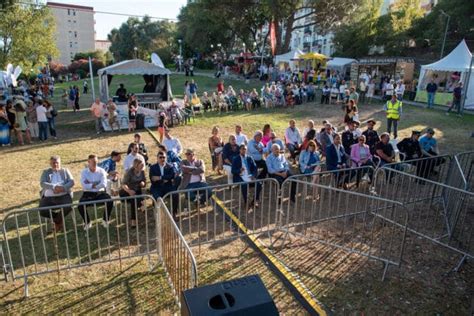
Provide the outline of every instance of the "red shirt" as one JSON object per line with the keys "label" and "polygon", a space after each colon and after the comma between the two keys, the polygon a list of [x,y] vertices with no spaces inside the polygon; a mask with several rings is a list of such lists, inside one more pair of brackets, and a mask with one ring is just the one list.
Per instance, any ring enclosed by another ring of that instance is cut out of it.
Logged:
{"label": "red shirt", "polygon": [[221,82],[220,81],[217,85],[217,91],[220,92],[224,92],[224,84]]}

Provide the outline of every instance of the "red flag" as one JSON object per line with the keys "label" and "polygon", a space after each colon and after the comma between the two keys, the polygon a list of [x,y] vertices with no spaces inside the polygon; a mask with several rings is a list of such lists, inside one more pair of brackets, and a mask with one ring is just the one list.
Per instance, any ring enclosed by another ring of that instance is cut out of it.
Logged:
{"label": "red flag", "polygon": [[273,20],[270,25],[270,37],[271,45],[272,55],[275,55],[276,47],[276,36],[275,23]]}

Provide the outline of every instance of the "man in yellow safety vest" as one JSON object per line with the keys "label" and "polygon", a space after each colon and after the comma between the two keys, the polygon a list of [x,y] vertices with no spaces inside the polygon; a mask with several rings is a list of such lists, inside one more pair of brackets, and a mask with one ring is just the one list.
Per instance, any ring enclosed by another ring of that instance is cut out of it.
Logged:
{"label": "man in yellow safety vest", "polygon": [[398,100],[396,94],[393,94],[390,100],[386,102],[385,106],[384,107],[384,111],[386,112],[387,122],[387,132],[390,134],[393,126],[394,133],[393,134],[395,139],[397,138],[398,124],[398,122],[402,113],[402,102]]}

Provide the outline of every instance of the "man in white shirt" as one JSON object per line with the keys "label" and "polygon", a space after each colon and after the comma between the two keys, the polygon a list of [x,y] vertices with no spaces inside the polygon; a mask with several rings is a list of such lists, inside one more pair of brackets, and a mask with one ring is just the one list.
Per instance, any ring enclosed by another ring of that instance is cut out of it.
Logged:
{"label": "man in white shirt", "polygon": [[113,209],[113,203],[109,194],[106,193],[107,179],[107,172],[103,169],[97,166],[98,162],[98,158],[97,155],[92,154],[88,156],[88,166],[81,173],[81,183],[83,190],[83,194],[79,201],[81,203],[94,201],[109,200],[109,201],[102,203],[83,205],[85,204],[80,204],[78,207],[79,212],[85,223],[84,229],[88,230],[92,225],[90,218],[87,211],[87,206],[92,206],[95,210],[106,204],[106,209],[104,212],[102,225],[107,228],[110,220],[110,216]]}
{"label": "man in white shirt", "polygon": [[48,120],[46,115],[47,111],[47,110],[43,104],[43,103],[42,99],[38,100],[38,105],[36,108],[37,119],[39,132],[39,137],[40,141],[43,141],[47,139]]}
{"label": "man in white shirt", "polygon": [[[71,190],[74,185],[74,180],[72,175],[67,168],[61,168],[61,161],[59,156],[52,156],[50,159],[50,165],[51,167],[43,171],[40,181],[41,191],[41,197],[39,205],[40,208],[62,205],[72,204],[72,195]],[[44,209],[40,211],[40,215],[53,221],[54,225],[54,230],[59,233],[63,228],[64,217],[70,213],[72,209],[71,207],[64,207],[60,209],[49,208],[51,209]]]}
{"label": "man in white shirt", "polygon": [[247,145],[248,141],[248,139],[246,135],[242,133],[242,128],[240,125],[236,125],[235,128],[235,132],[236,142],[238,146],[243,145]]}
{"label": "man in white shirt", "polygon": [[130,146],[131,151],[130,154],[128,154],[124,160],[124,166],[123,164],[124,169],[124,173],[126,173],[133,165],[133,161],[136,159],[140,159],[146,167],[146,162],[144,158],[140,153],[139,155],[139,147],[137,143],[131,143]]}
{"label": "man in white shirt", "polygon": [[289,127],[286,129],[285,134],[285,138],[286,146],[290,152],[290,156],[295,162],[296,160],[296,155],[298,154],[302,141],[301,135],[299,129],[295,127],[296,122],[293,119],[289,121]]}
{"label": "man in white shirt", "polygon": [[176,154],[178,155],[182,153],[182,146],[179,140],[179,139],[173,137],[169,134],[169,130],[167,129],[165,129],[165,134],[164,132],[165,139],[163,140],[163,144],[167,149],[168,151],[172,151]]}
{"label": "man in white shirt", "polygon": [[345,96],[345,92],[347,88],[347,86],[344,80],[342,80],[339,86],[339,97],[341,101],[344,100]]}

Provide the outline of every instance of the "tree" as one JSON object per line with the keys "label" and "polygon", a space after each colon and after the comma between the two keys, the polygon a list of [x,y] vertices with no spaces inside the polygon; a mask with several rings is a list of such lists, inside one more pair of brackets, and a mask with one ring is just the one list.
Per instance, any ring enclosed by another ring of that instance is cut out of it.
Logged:
{"label": "tree", "polygon": [[96,59],[101,61],[105,64],[106,60],[104,52],[99,50],[94,50],[96,51],[84,52],[80,52],[75,54],[73,60],[73,61],[82,60],[80,59],[85,59],[87,60],[90,56],[92,59]]}
{"label": "tree", "polygon": [[52,76],[57,77],[60,75],[64,75],[68,73],[68,67],[60,63],[54,62],[50,62],[49,67],[50,71]]}
{"label": "tree", "polygon": [[9,63],[22,66],[25,69],[35,68],[45,64],[49,59],[58,55],[58,51],[54,40],[55,30],[55,21],[49,9],[44,6],[38,7],[27,4],[15,4],[10,6],[1,14],[0,23],[0,68],[4,68]]}
{"label": "tree", "polygon": [[[134,18],[129,18],[126,22],[121,25],[119,29],[114,28],[108,36],[108,39],[112,42],[110,49],[115,61],[118,61],[135,58],[135,48],[136,46],[138,58],[145,59],[149,59],[152,53],[158,50],[169,49],[170,43],[174,40],[175,24],[167,21],[153,21],[147,16],[142,19]],[[163,62],[167,62],[165,58],[162,57]]]}
{"label": "tree", "polygon": [[194,49],[205,52],[210,50],[207,46],[203,50],[203,44],[220,43],[228,49],[232,49],[236,42],[251,44],[256,40],[256,36],[263,26],[267,26],[267,33],[263,34],[264,38],[268,38],[268,26],[273,22],[276,27],[276,54],[288,52],[293,31],[315,25],[319,27],[319,33],[329,32],[336,24],[345,20],[357,7],[362,0],[266,0],[256,1],[252,0],[228,1],[196,0],[188,3],[182,10],[178,18],[178,33]]}

